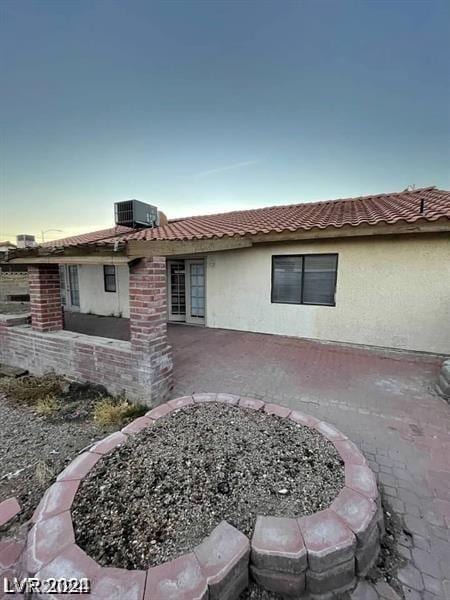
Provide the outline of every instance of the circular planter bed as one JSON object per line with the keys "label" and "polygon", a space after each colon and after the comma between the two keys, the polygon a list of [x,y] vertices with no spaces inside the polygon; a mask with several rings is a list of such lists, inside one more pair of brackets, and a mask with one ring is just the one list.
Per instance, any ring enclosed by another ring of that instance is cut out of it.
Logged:
{"label": "circular planter bed", "polygon": [[226,394],[199,394],[169,401],[93,446],[69,465],[45,495],[36,511],[27,549],[27,570],[40,578],[85,576],[91,580],[91,598],[159,599],[237,598],[247,585],[249,572],[264,589],[295,597],[305,593],[322,598],[353,587],[356,575],[367,572],[378,553],[382,518],[375,478],[357,447],[333,426],[287,408]]}

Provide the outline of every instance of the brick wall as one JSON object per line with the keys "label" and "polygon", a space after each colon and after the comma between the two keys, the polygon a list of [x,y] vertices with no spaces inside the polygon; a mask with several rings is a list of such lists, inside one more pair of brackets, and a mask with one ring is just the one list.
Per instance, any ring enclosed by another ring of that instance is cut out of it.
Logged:
{"label": "brick wall", "polygon": [[62,314],[59,293],[59,272],[56,264],[29,268],[32,326],[29,325],[29,316],[0,315],[0,362],[27,369],[34,374],[42,374],[51,371],[69,378],[103,385],[112,393],[116,394],[124,392],[129,399],[153,406],[167,399],[172,386],[172,354],[167,339],[166,310],[166,281],[165,258],[151,258],[135,262],[130,268],[130,342],[97,337],[62,330]]}
{"label": "brick wall", "polygon": [[167,334],[167,305],[166,262],[164,257],[154,257],[146,259],[142,259],[130,266],[129,292],[130,296],[130,325],[131,343],[135,364],[134,372],[138,383],[144,389],[151,386],[154,395],[160,398],[166,398],[172,386],[172,373],[173,367],[171,349],[168,343]]}
{"label": "brick wall", "polygon": [[35,331],[26,323],[27,317],[12,315],[0,315],[0,362],[25,368],[34,374],[40,375],[51,371],[66,376],[70,379],[93,382],[103,385],[113,394],[125,393],[129,399],[152,405],[154,402],[149,391],[139,387],[133,372],[134,364],[131,343],[86,335],[67,331],[43,332]]}
{"label": "brick wall", "polygon": [[60,292],[60,284],[59,265],[49,264],[48,265],[30,266],[28,269],[28,275],[30,295],[30,304],[33,329],[39,331],[54,331],[62,329],[63,321]]}

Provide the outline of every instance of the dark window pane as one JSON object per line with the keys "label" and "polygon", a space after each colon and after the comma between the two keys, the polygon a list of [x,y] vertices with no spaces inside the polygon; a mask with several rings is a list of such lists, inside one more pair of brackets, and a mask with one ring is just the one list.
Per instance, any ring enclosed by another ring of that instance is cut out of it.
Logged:
{"label": "dark window pane", "polygon": [[301,303],[302,267],[302,256],[286,256],[284,257],[273,257],[273,279],[272,302],[297,303]]}
{"label": "dark window pane", "polygon": [[336,255],[308,255],[304,257],[303,302],[311,304],[334,305],[337,259]]}
{"label": "dark window pane", "polygon": [[104,265],[103,269],[104,271],[104,288],[106,292],[116,292],[116,271],[114,265]]}

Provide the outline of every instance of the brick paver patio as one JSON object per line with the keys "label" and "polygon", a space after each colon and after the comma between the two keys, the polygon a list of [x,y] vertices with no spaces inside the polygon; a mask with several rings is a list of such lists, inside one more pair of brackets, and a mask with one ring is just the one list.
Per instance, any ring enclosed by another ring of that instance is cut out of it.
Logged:
{"label": "brick paver patio", "polygon": [[[410,561],[399,573],[406,599],[450,599],[450,406],[433,391],[440,365],[440,359],[419,355],[359,349],[274,336],[183,326],[170,326],[169,333],[174,352],[175,374],[173,397],[204,391],[234,393],[276,402],[297,409],[333,423],[360,446],[378,477],[388,501],[410,534],[400,539],[400,553]],[[388,599],[390,592],[379,586],[378,597]]]}
{"label": "brick paver patio", "polygon": [[[358,444],[376,473],[390,506],[403,522],[405,533],[399,540],[399,552],[409,561],[399,572],[406,600],[450,599],[450,407],[434,390],[441,361],[437,358],[411,354],[359,349],[282,337],[193,327],[172,325],[168,328],[175,362],[173,398],[197,392],[223,392],[277,402],[332,423]],[[5,541],[0,545],[0,570],[4,576],[21,573],[23,542]],[[375,589],[361,584],[352,595],[352,600],[371,600],[377,597],[386,600],[394,600],[398,597],[390,587],[379,583]]]}

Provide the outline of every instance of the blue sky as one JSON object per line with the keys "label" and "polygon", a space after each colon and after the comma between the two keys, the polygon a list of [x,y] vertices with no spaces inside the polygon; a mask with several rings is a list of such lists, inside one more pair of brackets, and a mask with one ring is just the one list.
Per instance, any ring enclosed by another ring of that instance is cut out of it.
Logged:
{"label": "blue sky", "polygon": [[[67,234],[113,225],[113,202],[133,197],[158,205],[169,217],[399,190],[409,185],[450,188],[450,84],[448,66],[450,30],[450,4],[445,1],[366,1],[338,0],[221,2],[49,1],[2,0],[0,7],[0,105],[1,185],[0,238],[11,238],[17,232],[36,233],[53,227]],[[49,232],[46,237],[61,237],[61,233]]]}

